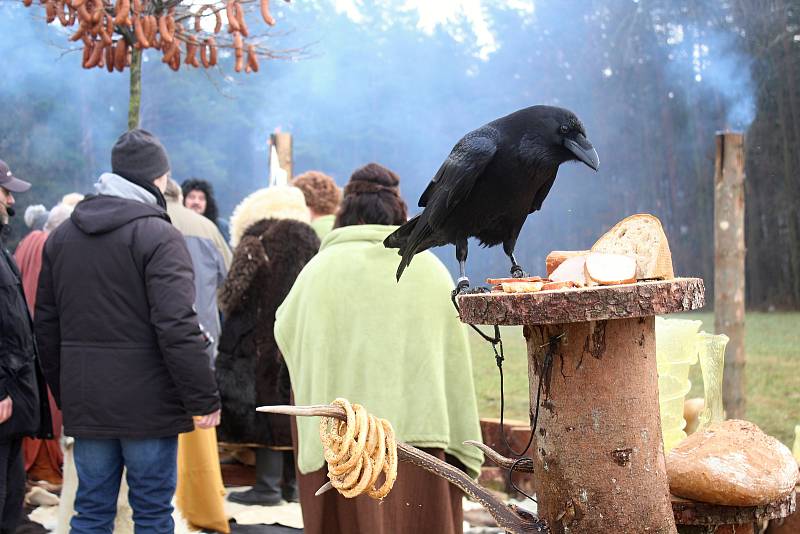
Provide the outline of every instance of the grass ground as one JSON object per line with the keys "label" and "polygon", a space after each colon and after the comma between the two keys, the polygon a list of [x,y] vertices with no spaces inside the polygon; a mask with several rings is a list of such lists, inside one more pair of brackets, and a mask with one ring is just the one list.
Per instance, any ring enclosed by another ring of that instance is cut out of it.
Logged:
{"label": "grass ground", "polygon": [[[746,317],[746,342],[747,418],[791,447],[794,437],[794,426],[800,424],[800,313],[748,313]],[[521,327],[506,327],[501,329],[505,347],[504,377],[505,381],[506,417],[527,421],[529,402],[526,349]],[[471,332],[474,377],[481,417],[500,417],[499,377],[491,346]],[[699,364],[693,367],[690,374],[693,384],[690,396],[702,396],[702,381]],[[703,320],[703,330],[713,332],[713,313],[692,313],[679,316]]]}

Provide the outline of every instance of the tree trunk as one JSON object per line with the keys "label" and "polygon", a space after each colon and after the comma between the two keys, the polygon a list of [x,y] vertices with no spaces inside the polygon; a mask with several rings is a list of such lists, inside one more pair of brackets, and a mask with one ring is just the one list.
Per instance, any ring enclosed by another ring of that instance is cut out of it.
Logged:
{"label": "tree trunk", "polygon": [[724,365],[723,400],[728,418],[745,418],[745,357],[744,344],[745,298],[744,185],[744,139],[742,133],[722,133],[717,135],[717,148],[715,172],[715,298],[715,333],[726,334],[730,339],[727,348]]}
{"label": "tree trunk", "polygon": [[523,325],[528,349],[531,419],[539,412],[532,453],[534,468],[533,486],[537,497],[539,516],[548,521],[551,532],[562,534],[628,533],[673,534],[677,532],[670,502],[661,430],[655,350],[655,315],[697,309],[704,305],[703,281],[698,279],[678,279],[625,285],[517,294],[500,293],[459,295],[458,300],[461,321],[473,324]]}
{"label": "tree trunk", "polygon": [[128,129],[131,130],[139,127],[140,117],[141,93],[142,54],[140,50],[132,47],[131,52],[130,77],[130,90],[128,120]]}
{"label": "tree trunk", "polygon": [[[646,532],[656,534],[676,533],[665,468],[658,399],[658,379],[655,362],[655,321],[653,317],[526,327],[529,363],[531,410],[535,412],[538,391],[537,384],[542,381],[538,423],[533,449],[534,481],[539,516],[547,520],[553,533]],[[556,343],[548,366],[548,340],[563,333],[563,340]]]}

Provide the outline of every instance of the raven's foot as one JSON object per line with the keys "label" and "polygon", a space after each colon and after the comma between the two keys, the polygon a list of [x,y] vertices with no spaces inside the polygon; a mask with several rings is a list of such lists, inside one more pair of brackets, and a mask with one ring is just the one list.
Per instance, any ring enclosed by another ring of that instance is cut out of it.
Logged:
{"label": "raven's foot", "polygon": [[523,278],[528,276],[519,265],[513,265],[510,272],[513,278]]}
{"label": "raven's foot", "polygon": [[456,287],[453,291],[454,296],[462,294],[466,294],[469,291],[470,285],[469,279],[466,277],[460,277],[457,281]]}
{"label": "raven's foot", "polygon": [[475,287],[469,288],[462,292],[461,294],[482,294],[489,293],[491,292],[490,288],[489,288],[485,286],[479,286]]}
{"label": "raven's foot", "polygon": [[467,286],[460,289],[457,286],[452,292],[452,297],[454,298],[460,295],[486,294],[491,292],[490,288],[483,286],[471,287]]}
{"label": "raven's foot", "polygon": [[456,287],[452,292],[453,296],[468,294],[481,294],[490,292],[490,288],[484,286],[470,287],[469,279],[465,277],[462,277],[458,279]]}

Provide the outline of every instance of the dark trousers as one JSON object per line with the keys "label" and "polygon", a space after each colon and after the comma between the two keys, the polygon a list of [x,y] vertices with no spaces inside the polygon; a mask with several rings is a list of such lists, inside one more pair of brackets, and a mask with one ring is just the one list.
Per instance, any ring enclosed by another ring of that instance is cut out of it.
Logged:
{"label": "dark trousers", "polygon": [[129,488],[129,502],[133,512],[134,530],[136,534],[172,534],[174,530],[172,499],[175,492],[177,477],[177,436],[157,439],[95,439],[75,438],[74,453],[79,482],[75,503],[76,514],[71,521],[71,534],[111,534],[117,509],[117,502],[123,467],[127,468],[127,480]]}
{"label": "dark trousers", "polygon": [[263,447],[256,449],[256,482],[252,489],[273,498],[279,499],[282,497],[287,500],[297,500],[297,486],[295,470],[294,453],[290,450],[276,450]]}
{"label": "dark trousers", "polygon": [[21,447],[22,438],[0,443],[0,514],[0,534],[13,533],[22,515],[25,491],[25,473]]}

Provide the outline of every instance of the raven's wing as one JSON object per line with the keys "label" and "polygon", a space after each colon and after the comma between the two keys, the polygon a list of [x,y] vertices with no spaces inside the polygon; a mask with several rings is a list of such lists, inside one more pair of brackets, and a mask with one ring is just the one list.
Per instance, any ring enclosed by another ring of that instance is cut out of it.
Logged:
{"label": "raven's wing", "polygon": [[540,187],[536,193],[530,209],[529,213],[532,213],[541,209],[541,207],[551,188],[554,183],[556,177],[555,174],[551,178]]}
{"label": "raven's wing", "polygon": [[[396,274],[398,280],[416,253],[432,246],[431,239],[455,206],[467,196],[497,151],[499,135],[494,128],[485,126],[468,134],[457,143],[420,198],[419,207],[426,207],[421,213],[406,223],[399,231],[407,228],[410,232],[401,247],[400,251],[402,258]],[[393,242],[387,246],[394,246]]]}
{"label": "raven's wing", "polygon": [[[450,212],[455,205],[468,195],[479,177],[496,153],[499,135],[493,127],[483,127],[464,136],[455,146],[419,199],[419,207],[426,207],[431,199],[435,196],[445,200],[444,205],[437,201],[437,211]],[[443,216],[444,212],[436,215]]]}

